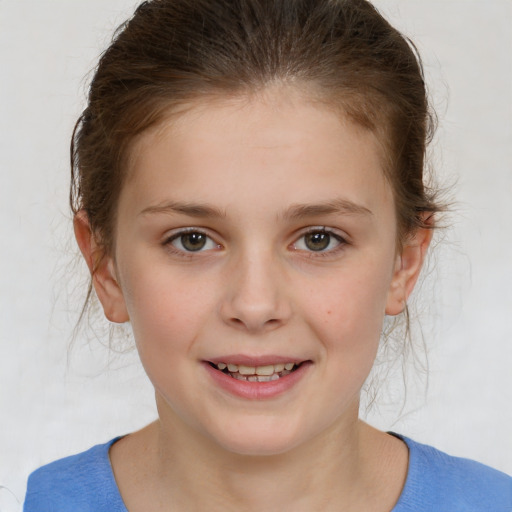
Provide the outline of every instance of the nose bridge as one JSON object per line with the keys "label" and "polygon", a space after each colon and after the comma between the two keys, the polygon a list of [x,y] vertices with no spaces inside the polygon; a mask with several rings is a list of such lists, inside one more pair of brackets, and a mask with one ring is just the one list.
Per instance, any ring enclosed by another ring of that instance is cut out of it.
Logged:
{"label": "nose bridge", "polygon": [[290,306],[287,301],[284,286],[283,270],[277,257],[270,248],[252,248],[248,247],[233,257],[226,279],[229,283],[222,305],[221,310],[224,321],[231,325],[251,331],[263,331],[275,328],[286,322],[290,314]]}

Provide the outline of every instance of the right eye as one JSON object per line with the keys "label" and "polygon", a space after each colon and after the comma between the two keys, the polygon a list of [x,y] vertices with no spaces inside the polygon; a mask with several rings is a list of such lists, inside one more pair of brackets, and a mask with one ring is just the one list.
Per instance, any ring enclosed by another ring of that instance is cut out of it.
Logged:
{"label": "right eye", "polygon": [[199,252],[219,248],[220,246],[207,235],[200,231],[188,231],[184,232],[182,231],[171,236],[166,242],[166,244],[170,244],[175,249],[182,252]]}

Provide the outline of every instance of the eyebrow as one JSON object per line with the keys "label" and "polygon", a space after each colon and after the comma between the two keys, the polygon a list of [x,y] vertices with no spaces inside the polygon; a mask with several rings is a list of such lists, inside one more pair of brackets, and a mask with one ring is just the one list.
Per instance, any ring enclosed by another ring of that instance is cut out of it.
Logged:
{"label": "eyebrow", "polygon": [[199,204],[170,201],[162,204],[148,207],[141,211],[139,215],[153,214],[157,213],[164,214],[176,214],[176,213],[198,218],[222,218],[226,217],[226,213],[223,211],[213,206],[206,204]]}
{"label": "eyebrow", "polygon": [[311,217],[323,215],[336,214],[354,215],[373,216],[373,212],[364,206],[342,198],[338,198],[333,200],[316,204],[301,204],[293,205],[284,212],[283,218],[289,220],[298,220],[307,217]]}
{"label": "eyebrow", "polygon": [[[298,204],[290,206],[280,217],[286,220],[299,220],[306,217],[334,214],[373,216],[373,212],[366,207],[345,199],[339,198],[333,200],[316,204]],[[206,204],[185,203],[181,202],[172,201],[161,204],[148,207],[141,211],[139,215],[156,214],[181,214],[197,218],[223,218],[227,217],[226,212],[216,207]]]}

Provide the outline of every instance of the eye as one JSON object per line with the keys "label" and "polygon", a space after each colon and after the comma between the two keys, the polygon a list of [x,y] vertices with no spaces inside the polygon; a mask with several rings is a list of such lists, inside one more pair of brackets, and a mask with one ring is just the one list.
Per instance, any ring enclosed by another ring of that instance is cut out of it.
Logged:
{"label": "eye", "polygon": [[311,230],[305,234],[294,243],[294,248],[300,250],[316,252],[329,252],[334,250],[346,242],[342,237],[324,228],[317,228]]}
{"label": "eye", "polygon": [[212,249],[219,248],[219,244],[215,243],[209,236],[202,232],[198,231],[188,231],[184,232],[182,231],[171,236],[165,243],[172,245],[176,250],[184,252],[198,252]]}

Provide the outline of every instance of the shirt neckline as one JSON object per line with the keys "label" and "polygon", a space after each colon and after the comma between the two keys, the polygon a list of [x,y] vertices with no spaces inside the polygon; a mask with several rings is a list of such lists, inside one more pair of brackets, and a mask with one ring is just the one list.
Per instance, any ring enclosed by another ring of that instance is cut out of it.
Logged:
{"label": "shirt neckline", "polygon": [[[415,443],[410,439],[394,432],[386,432],[404,442],[408,449],[408,465],[405,483],[397,501],[391,512],[405,512],[405,507],[410,499],[414,482],[416,478],[417,456]],[[120,492],[119,487],[115,479],[114,473],[109,454],[110,447],[125,436],[118,436],[103,445],[103,457],[106,464],[106,476],[111,484],[112,498],[116,500],[115,507],[120,509],[119,512],[128,512]]]}

